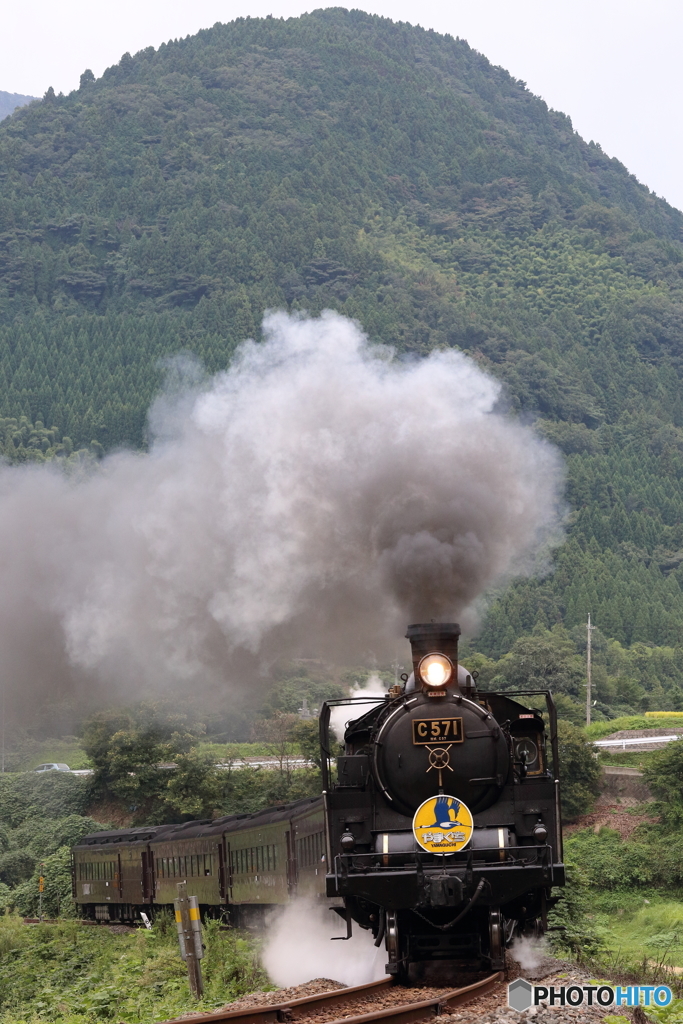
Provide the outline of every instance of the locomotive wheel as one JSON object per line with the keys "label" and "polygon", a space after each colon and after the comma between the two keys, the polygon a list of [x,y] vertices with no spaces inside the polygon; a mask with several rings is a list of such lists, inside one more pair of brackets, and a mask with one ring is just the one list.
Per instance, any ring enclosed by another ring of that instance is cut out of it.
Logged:
{"label": "locomotive wheel", "polygon": [[388,953],[389,964],[397,964],[400,957],[399,950],[398,924],[396,911],[385,911],[386,921],[385,930],[387,955]]}
{"label": "locomotive wheel", "polygon": [[386,922],[385,926],[386,946],[388,957],[388,961],[386,969],[387,973],[395,977],[398,982],[404,981],[406,974],[405,965],[401,956],[399,928],[398,927],[398,915],[396,911],[392,911],[386,910],[385,917]]}
{"label": "locomotive wheel", "polygon": [[540,907],[540,912],[532,923],[532,933],[534,938],[541,939],[546,933],[548,926],[547,912],[548,910],[548,903],[546,890],[541,890]]}
{"label": "locomotive wheel", "polygon": [[489,953],[491,961],[491,966],[493,970],[503,970],[505,965],[504,946],[503,924],[501,912],[499,908],[491,908],[489,912]]}

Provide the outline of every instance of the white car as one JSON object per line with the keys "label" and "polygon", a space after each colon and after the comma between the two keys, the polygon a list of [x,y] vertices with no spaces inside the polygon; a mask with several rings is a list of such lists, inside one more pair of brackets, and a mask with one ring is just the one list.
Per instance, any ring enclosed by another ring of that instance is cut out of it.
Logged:
{"label": "white car", "polygon": [[46,763],[38,766],[34,771],[37,772],[60,771],[70,772],[71,770],[67,764],[63,763]]}

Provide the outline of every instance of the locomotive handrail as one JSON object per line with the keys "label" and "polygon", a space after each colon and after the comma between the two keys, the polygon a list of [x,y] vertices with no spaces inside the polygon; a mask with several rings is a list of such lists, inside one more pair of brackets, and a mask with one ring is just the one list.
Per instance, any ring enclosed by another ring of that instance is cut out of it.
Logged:
{"label": "locomotive handrail", "polygon": [[331,756],[331,752],[329,749],[329,724],[331,712],[330,704],[326,701],[322,706],[319,718],[319,740],[321,753],[322,788],[326,794],[329,790],[329,763]]}
{"label": "locomotive handrail", "polygon": [[[354,861],[374,859],[377,863],[369,865],[383,869],[387,867],[391,870],[415,866],[423,872],[433,870],[442,871],[447,866],[468,866],[471,858],[473,868],[479,863],[488,864],[486,857],[478,857],[475,861],[474,854],[496,854],[489,859],[494,866],[500,864],[501,847],[495,846],[464,850],[457,861],[458,854],[449,855],[449,865],[439,862],[424,865],[421,851],[391,853],[387,856],[403,858],[401,864],[385,865],[381,862],[386,855],[373,851],[361,853],[339,853],[334,856],[334,872],[336,884],[340,872],[344,878],[354,867]],[[552,849],[548,843],[504,848],[506,864],[528,864],[551,863]]]}

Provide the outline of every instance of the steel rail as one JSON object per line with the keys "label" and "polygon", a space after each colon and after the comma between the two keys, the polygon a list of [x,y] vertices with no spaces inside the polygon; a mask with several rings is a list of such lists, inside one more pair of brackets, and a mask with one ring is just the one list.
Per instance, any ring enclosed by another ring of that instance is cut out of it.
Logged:
{"label": "steel rail", "polygon": [[357,986],[331,990],[313,995],[289,1000],[285,1002],[244,1007],[232,1010],[228,1009],[177,1018],[160,1023],[163,1024],[198,1024],[202,1022],[234,1020],[244,1024],[268,1024],[289,1019],[289,1012],[299,1007],[311,1009],[324,1005],[339,1005],[355,999],[357,995],[377,989],[382,989],[393,982],[390,976],[377,981]]}
{"label": "steel rail", "polygon": [[447,1013],[450,1009],[485,995],[504,979],[504,972],[497,972],[475,983],[450,991],[429,999],[373,1011],[366,1014],[342,1018],[328,1022],[328,1024],[368,1024],[375,1021],[389,1021],[393,1024],[412,1024],[440,1014]]}
{"label": "steel rail", "polygon": [[[321,1006],[337,1006],[355,999],[359,994],[372,992],[392,983],[393,979],[385,978],[380,981],[287,1001],[282,1003],[193,1015],[166,1021],[161,1024],[208,1024],[212,1021],[238,1021],[242,1024],[265,1024],[296,1019],[295,1009],[311,1010]],[[479,981],[426,1000],[410,1002],[373,1011],[363,1014],[333,1019],[328,1024],[370,1024],[375,1021],[386,1021],[392,1024],[411,1024],[445,1012],[452,1008],[487,994],[504,979],[504,972],[497,972]]]}

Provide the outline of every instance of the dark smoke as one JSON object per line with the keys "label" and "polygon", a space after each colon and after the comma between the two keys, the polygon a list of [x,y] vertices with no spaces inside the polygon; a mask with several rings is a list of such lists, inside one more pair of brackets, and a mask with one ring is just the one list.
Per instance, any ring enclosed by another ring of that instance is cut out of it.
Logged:
{"label": "dark smoke", "polygon": [[562,471],[555,451],[525,427],[493,411],[500,387],[459,352],[437,352],[419,362],[401,363],[388,350],[370,346],[356,325],[330,312],[313,321],[277,313],[265,319],[265,342],[243,344],[229,371],[155,406],[151,419],[157,438],[148,454],[118,453],[107,458],[85,479],[72,479],[54,467],[4,468],[0,475],[0,674],[29,718],[38,701],[82,694],[131,697],[149,688],[247,688],[268,663],[279,656],[326,656],[348,664],[403,651],[405,624],[432,618],[455,619],[472,628],[477,599],[493,584],[534,569],[539,555],[556,539]]}

